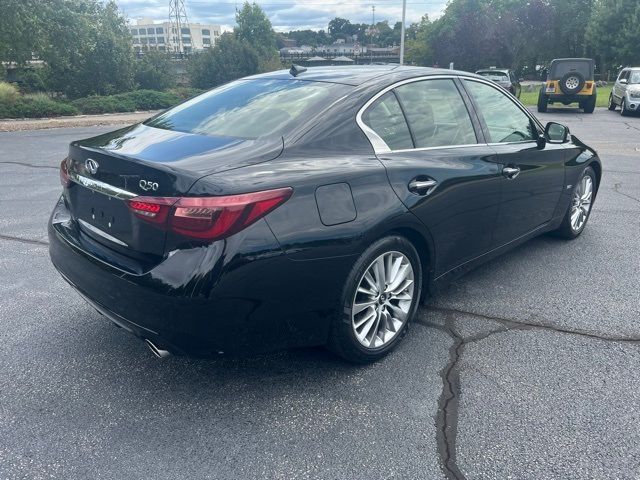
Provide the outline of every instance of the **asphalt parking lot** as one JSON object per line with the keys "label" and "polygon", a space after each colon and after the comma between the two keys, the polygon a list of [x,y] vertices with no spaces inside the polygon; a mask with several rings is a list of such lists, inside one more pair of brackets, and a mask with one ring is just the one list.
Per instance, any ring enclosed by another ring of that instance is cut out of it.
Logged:
{"label": "asphalt parking lot", "polygon": [[457,281],[425,307],[400,348],[384,360],[369,367],[350,367],[321,349],[297,350],[250,358],[201,360],[175,357],[157,361],[142,343],[103,319],[62,280],[48,261],[46,221],[60,190],[57,167],[70,141],[114,128],[95,127],[0,133],[0,479],[65,479],[231,479],[300,478],[389,479],[640,479],[640,138],[640,119],[598,109],[594,115],[552,109],[540,118],[568,124],[574,134],[598,150],[604,165],[603,181],[587,229],[577,241],[566,242],[550,237],[537,238]]}

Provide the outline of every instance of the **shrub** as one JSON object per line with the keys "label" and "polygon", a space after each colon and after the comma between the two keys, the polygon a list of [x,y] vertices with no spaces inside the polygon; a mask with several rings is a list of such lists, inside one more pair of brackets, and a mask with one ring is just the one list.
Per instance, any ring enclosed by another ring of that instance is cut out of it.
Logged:
{"label": "shrub", "polygon": [[181,101],[194,97],[204,92],[204,90],[191,87],[175,87],[166,91],[175,96]]}
{"label": "shrub", "polygon": [[48,95],[41,93],[36,94],[32,94],[19,97],[11,102],[4,102],[0,99],[0,118],[34,118],[58,116],[77,115],[79,112],[75,107],[69,104],[51,99]]}
{"label": "shrub", "polygon": [[172,93],[149,90],[138,90],[130,92],[107,96],[93,96],[75,100],[71,103],[81,111],[86,114],[95,114],[119,112],[130,112],[138,110],[151,110],[168,108],[180,102],[181,98]]}
{"label": "shrub", "polygon": [[0,103],[6,105],[12,104],[16,102],[20,97],[20,93],[18,89],[15,85],[8,83],[4,82],[0,82]]}
{"label": "shrub", "polygon": [[79,99],[73,101],[71,104],[84,114],[95,114],[119,112],[128,112],[137,110],[135,104],[129,100],[120,98],[116,98],[116,96],[92,96]]}

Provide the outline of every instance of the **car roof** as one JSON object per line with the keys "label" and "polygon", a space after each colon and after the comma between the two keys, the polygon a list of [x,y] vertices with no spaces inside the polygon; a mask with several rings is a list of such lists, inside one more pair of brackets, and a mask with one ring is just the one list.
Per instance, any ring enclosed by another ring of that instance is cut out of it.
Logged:
{"label": "car roof", "polygon": [[384,83],[384,77],[391,75],[409,78],[416,76],[443,75],[455,75],[476,76],[472,73],[439,68],[404,66],[388,64],[386,65],[371,65],[337,66],[308,67],[306,71],[300,73],[295,77],[287,70],[282,70],[251,76],[250,79],[285,79],[290,80],[294,78],[298,80],[317,81],[336,83],[358,86],[368,82],[377,80]]}
{"label": "car roof", "polygon": [[476,73],[493,72],[509,73],[511,71],[508,69],[501,69],[491,68],[488,68],[484,69],[480,69],[476,71]]}
{"label": "car roof", "polygon": [[565,61],[570,61],[574,62],[577,61],[581,61],[595,63],[594,59],[588,58],[559,58],[557,59],[553,59],[551,63],[553,63]]}

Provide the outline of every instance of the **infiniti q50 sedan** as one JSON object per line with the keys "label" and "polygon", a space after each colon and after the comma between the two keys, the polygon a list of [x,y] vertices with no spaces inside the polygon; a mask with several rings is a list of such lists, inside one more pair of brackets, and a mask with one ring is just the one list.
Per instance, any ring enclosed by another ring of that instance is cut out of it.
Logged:
{"label": "infiniti q50 sedan", "polygon": [[253,352],[323,344],[349,361],[365,363],[381,358],[400,343],[422,298],[474,267],[546,231],[571,240],[584,230],[599,186],[602,169],[598,155],[557,123],[544,126],[515,99],[492,82],[471,73],[427,68],[390,66],[295,68],[254,76],[223,85],[136,125],[71,144],[68,156],[59,166],[63,192],[52,213],[49,226],[51,260],[63,277],[105,317],[144,340],[159,357],[171,353],[205,356],[221,353]]}

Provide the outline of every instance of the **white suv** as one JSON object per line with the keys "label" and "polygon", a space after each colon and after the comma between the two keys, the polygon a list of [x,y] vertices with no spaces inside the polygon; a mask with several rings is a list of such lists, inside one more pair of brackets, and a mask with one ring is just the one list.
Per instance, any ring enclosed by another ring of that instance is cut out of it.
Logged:
{"label": "white suv", "polygon": [[628,114],[640,112],[640,67],[626,68],[621,71],[613,87],[612,92],[609,98],[609,102],[608,109],[614,111],[619,104],[623,116]]}

